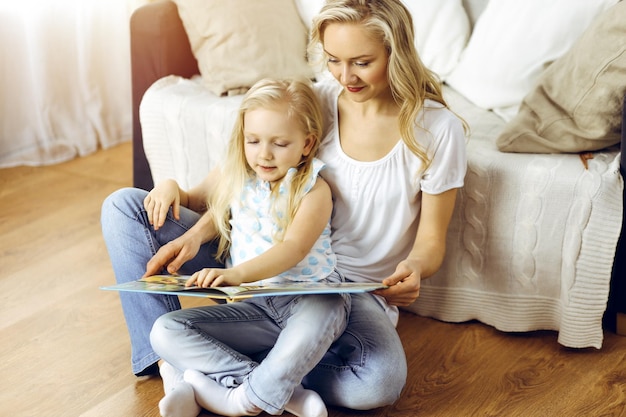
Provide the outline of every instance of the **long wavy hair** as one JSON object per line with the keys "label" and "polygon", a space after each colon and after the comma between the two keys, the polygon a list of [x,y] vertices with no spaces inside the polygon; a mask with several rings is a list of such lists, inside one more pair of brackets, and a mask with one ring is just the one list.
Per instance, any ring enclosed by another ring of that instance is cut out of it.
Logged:
{"label": "long wavy hair", "polygon": [[[256,172],[248,165],[245,155],[244,119],[247,112],[261,108],[267,109],[287,107],[287,117],[296,121],[303,132],[313,140],[311,151],[301,159],[289,190],[286,207],[277,203],[279,183],[272,188],[272,210],[277,232],[273,239],[278,241],[282,240],[284,232],[291,223],[305,193],[304,188],[312,171],[312,162],[317,152],[323,129],[322,114],[318,100],[308,80],[284,79],[280,80],[265,79],[256,83],[245,95],[239,108],[228,146],[225,160],[221,167],[221,178],[216,190],[211,196],[208,203],[218,232],[219,240],[216,258],[222,260],[226,259],[231,243],[230,232],[231,206],[241,193],[246,181],[256,179]],[[284,211],[284,215],[277,214]]]}
{"label": "long wavy hair", "polygon": [[[388,54],[387,76],[393,98],[399,107],[399,126],[402,138],[407,147],[422,161],[425,170],[430,163],[430,158],[426,151],[417,141],[414,130],[416,126],[423,129],[417,119],[426,99],[430,99],[448,107],[443,95],[440,81],[437,75],[423,64],[414,45],[414,28],[410,11],[398,0],[327,0],[318,15],[313,19],[309,46],[310,56],[319,56],[319,48],[324,42],[324,33],[327,26],[333,23],[346,23],[362,25],[374,39],[379,39],[383,44]],[[467,126],[463,120],[464,128],[467,132]]]}

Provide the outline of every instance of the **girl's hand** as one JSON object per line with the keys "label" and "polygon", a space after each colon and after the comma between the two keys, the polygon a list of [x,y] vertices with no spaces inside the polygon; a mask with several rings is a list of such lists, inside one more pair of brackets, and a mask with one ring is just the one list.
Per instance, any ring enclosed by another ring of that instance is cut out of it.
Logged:
{"label": "girl's hand", "polygon": [[180,190],[177,184],[174,180],[166,180],[161,182],[151,190],[144,200],[144,207],[146,210],[150,224],[157,230],[165,223],[166,217],[170,207],[172,208],[174,218],[178,220],[180,211]]}
{"label": "girl's hand", "polygon": [[227,269],[215,268],[205,268],[193,274],[190,279],[186,282],[185,286],[193,286],[195,285],[202,288],[236,285],[240,285],[244,280],[239,276],[234,268]]}
{"label": "girl's hand", "polygon": [[419,296],[421,281],[421,267],[419,261],[412,259],[407,259],[399,263],[394,273],[382,281],[383,284],[388,286],[389,288],[373,292],[378,295],[383,296],[390,305],[401,306],[407,306],[414,302]]}

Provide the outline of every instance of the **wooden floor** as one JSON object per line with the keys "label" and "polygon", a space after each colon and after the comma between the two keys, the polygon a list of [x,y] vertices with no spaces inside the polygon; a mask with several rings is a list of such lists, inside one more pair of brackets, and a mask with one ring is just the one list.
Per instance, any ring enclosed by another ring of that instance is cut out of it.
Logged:
{"label": "wooden floor", "polygon": [[[117,294],[99,290],[98,286],[113,283],[114,279],[100,231],[99,216],[101,202],[113,190],[131,184],[131,146],[126,144],[60,165],[36,168],[24,167],[0,170],[0,396],[0,416],[123,417],[158,416],[157,403],[162,394],[160,378],[139,380],[131,374],[129,363],[129,343]],[[555,333],[505,334],[478,323],[448,324],[402,312],[399,328],[408,357],[410,377],[402,397],[395,405],[366,413],[331,408],[330,417],[363,416],[410,417],[422,416],[626,416],[626,338],[607,332],[602,350],[569,350],[558,345]]]}

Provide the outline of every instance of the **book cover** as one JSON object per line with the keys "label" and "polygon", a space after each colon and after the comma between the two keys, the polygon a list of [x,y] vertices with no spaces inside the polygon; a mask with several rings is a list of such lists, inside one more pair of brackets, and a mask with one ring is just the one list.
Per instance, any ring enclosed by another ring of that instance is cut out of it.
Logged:
{"label": "book cover", "polygon": [[239,286],[226,286],[206,288],[196,287],[185,287],[185,282],[191,277],[184,275],[156,275],[148,277],[144,277],[139,280],[121,284],[99,287],[104,290],[139,292],[184,296],[193,296],[234,301],[252,297],[309,294],[350,293],[367,292],[386,287],[380,283],[367,283],[347,282],[339,283],[317,282],[294,282],[274,283],[268,282],[261,285],[254,284],[247,284]]}

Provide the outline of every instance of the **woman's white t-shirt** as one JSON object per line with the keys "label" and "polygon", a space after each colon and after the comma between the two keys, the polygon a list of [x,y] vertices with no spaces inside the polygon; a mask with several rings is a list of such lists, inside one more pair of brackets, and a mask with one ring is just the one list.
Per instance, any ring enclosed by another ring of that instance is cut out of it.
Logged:
{"label": "woman's white t-shirt", "polygon": [[[436,194],[463,186],[466,169],[466,140],[461,121],[450,111],[437,102],[427,100],[419,118],[415,134],[418,141],[430,157],[432,162],[426,171],[422,173],[422,163],[400,139],[388,154],[379,160],[364,162],[353,159],[343,152],[339,138],[337,100],[342,88],[333,79],[315,84],[324,112],[325,131],[318,156],[327,166],[320,175],[329,183],[332,191],[334,204],[331,226],[332,247],[337,257],[337,267],[347,280],[360,282],[367,281],[379,282],[394,272],[397,265],[408,256],[414,242],[420,215],[421,193]],[[392,321],[397,322],[397,309],[385,305]]]}

